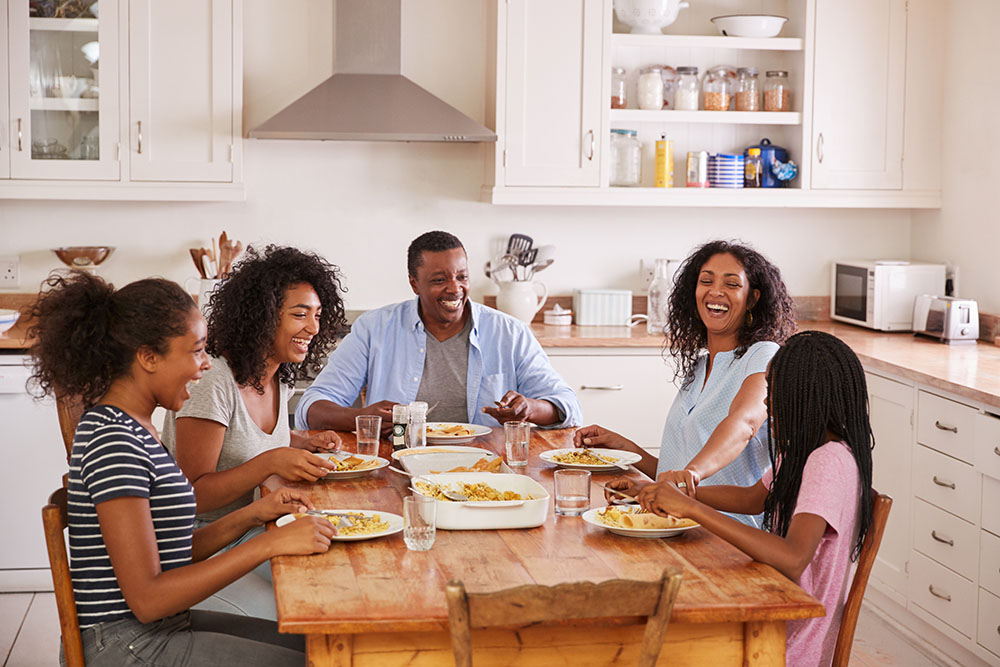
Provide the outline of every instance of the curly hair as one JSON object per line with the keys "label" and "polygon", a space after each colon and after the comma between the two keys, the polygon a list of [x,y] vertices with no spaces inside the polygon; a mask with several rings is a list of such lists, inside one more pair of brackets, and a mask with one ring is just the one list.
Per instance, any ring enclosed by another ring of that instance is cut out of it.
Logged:
{"label": "curly hair", "polygon": [[677,362],[675,379],[682,379],[685,387],[693,380],[695,367],[701,352],[707,345],[707,328],[699,316],[695,295],[701,269],[710,258],[718,254],[729,254],[741,263],[747,278],[750,291],[759,290],[759,298],[751,309],[753,314],[752,323],[740,327],[735,355],[739,359],[755,342],[772,341],[781,344],[796,331],[794,304],[786,289],[779,270],[758,252],[746,245],[733,241],[716,240],[701,245],[683,263],[676,273],[669,299],[669,311],[667,327],[670,353]]}
{"label": "curly hair", "polygon": [[133,282],[118,290],[99,277],[83,271],[74,271],[68,277],[54,274],[45,280],[39,297],[28,309],[29,322],[28,337],[33,340],[29,353],[35,359],[29,383],[33,393],[40,397],[56,393],[79,396],[85,408],[91,407],[108,391],[115,380],[128,374],[140,348],[147,347],[160,354],[168,353],[169,339],[187,334],[191,312],[197,312],[194,301],[179,285],[165,279],[153,278]]}
{"label": "curly hair", "polygon": [[322,360],[337,337],[347,330],[342,293],[347,291],[342,285],[340,269],[318,255],[293,248],[269,245],[262,249],[252,247],[248,248],[227,279],[215,288],[209,298],[207,351],[214,357],[225,357],[239,386],[251,386],[263,394],[262,378],[266,360],[271,353],[283,303],[288,289],[298,283],[308,283],[318,295],[321,304],[320,331],[313,338],[305,359],[301,364],[281,363],[278,370],[279,381],[292,387],[297,377],[320,371]]}
{"label": "curly hair", "polygon": [[423,251],[438,252],[460,248],[464,249],[464,244],[455,236],[445,231],[430,231],[419,236],[410,243],[407,253],[407,267],[409,275],[416,278],[417,274],[417,269],[422,263],[422,255]]}

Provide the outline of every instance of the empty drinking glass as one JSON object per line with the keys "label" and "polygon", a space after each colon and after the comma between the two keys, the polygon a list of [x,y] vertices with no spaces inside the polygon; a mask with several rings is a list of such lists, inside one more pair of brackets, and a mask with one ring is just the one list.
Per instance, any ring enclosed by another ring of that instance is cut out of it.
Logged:
{"label": "empty drinking glass", "polygon": [[428,551],[432,546],[435,539],[436,516],[437,500],[427,496],[416,494],[403,498],[404,541],[408,549],[416,551]]}
{"label": "empty drinking glass", "polygon": [[357,453],[365,455],[374,456],[378,455],[379,440],[381,427],[381,417],[376,415],[358,415],[356,419],[357,449]]}
{"label": "empty drinking glass", "polygon": [[570,469],[559,469],[554,472],[555,513],[561,515],[576,516],[584,513],[590,507],[590,472],[586,470]]}
{"label": "empty drinking glass", "polygon": [[511,467],[522,467],[527,466],[530,435],[530,423],[522,421],[509,421],[504,423],[504,427],[506,454],[507,464]]}

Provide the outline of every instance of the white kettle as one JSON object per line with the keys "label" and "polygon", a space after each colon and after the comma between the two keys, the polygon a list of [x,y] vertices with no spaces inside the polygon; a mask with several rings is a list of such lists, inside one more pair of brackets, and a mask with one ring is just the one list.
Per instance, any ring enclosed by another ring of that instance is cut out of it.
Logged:
{"label": "white kettle", "polygon": [[543,282],[537,281],[509,281],[499,283],[499,293],[497,297],[497,309],[527,323],[531,322],[536,314],[544,304],[547,298],[547,289]]}

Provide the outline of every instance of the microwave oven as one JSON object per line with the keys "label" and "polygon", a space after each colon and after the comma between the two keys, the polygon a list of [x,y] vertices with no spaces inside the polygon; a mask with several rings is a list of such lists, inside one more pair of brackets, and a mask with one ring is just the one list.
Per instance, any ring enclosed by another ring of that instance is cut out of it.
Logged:
{"label": "microwave oven", "polygon": [[946,268],[943,264],[882,260],[860,261],[836,261],[832,266],[831,299],[830,309],[831,319],[883,331],[911,331],[913,324],[913,311],[915,297],[922,294],[941,295],[945,292]]}

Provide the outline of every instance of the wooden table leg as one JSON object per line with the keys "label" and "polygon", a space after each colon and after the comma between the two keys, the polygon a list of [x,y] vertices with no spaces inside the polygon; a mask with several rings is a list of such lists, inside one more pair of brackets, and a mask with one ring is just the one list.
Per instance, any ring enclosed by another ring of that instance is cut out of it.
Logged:
{"label": "wooden table leg", "polygon": [[353,660],[353,635],[306,635],[306,667],[351,667]]}
{"label": "wooden table leg", "polygon": [[757,622],[748,622],[744,624],[744,653],[743,666],[748,667],[784,667],[785,663],[786,621],[759,621]]}

